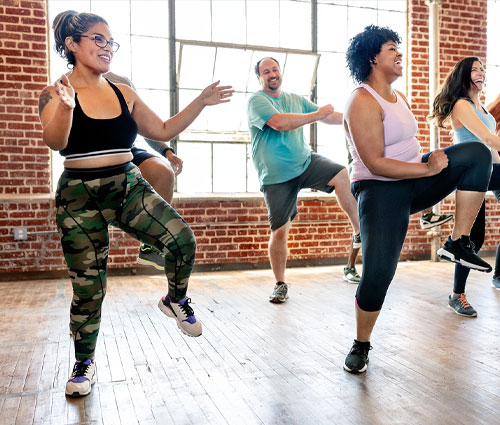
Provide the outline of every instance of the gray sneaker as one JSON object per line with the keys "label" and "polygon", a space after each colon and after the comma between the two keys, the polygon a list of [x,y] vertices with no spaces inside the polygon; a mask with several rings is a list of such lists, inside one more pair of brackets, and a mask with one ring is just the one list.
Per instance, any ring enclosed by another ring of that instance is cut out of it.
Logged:
{"label": "gray sneaker", "polygon": [[288,287],[286,283],[282,282],[277,282],[275,286],[272,295],[269,297],[269,301],[273,303],[284,303],[288,298]]}
{"label": "gray sneaker", "polygon": [[348,282],[351,283],[358,284],[360,281],[361,277],[357,272],[355,267],[349,268],[351,267],[344,267],[344,272],[343,279]]}
{"label": "gray sneaker", "polygon": [[152,266],[156,269],[161,271],[164,270],[165,261],[165,257],[159,251],[152,247],[145,244],[142,244],[139,251],[139,255],[137,261],[142,264]]}
{"label": "gray sneaker", "polygon": [[500,290],[500,276],[494,276],[492,280],[492,287],[498,290]]}
{"label": "gray sneaker", "polygon": [[457,315],[468,317],[477,317],[477,312],[469,303],[466,298],[465,292],[457,298],[453,298],[450,294],[448,304],[449,308],[453,310]]}
{"label": "gray sneaker", "polygon": [[362,244],[361,237],[360,233],[353,235],[352,240],[352,248],[356,249],[357,248],[361,248]]}

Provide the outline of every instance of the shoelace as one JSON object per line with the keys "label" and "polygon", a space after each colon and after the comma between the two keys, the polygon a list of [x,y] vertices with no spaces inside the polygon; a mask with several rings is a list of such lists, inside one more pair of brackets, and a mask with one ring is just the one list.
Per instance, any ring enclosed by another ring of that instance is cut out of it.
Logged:
{"label": "shoelace", "polygon": [[464,293],[459,296],[459,300],[461,304],[464,308],[468,308],[472,306],[468,303],[468,302]]}
{"label": "shoelace", "polygon": [[191,298],[189,298],[181,305],[180,303],[179,306],[187,317],[195,315],[194,314],[194,310],[187,304],[191,302]]}
{"label": "shoelace", "polygon": [[369,351],[372,350],[373,347],[370,345],[367,347],[363,345],[359,344],[357,344],[352,347],[350,354],[361,355],[367,356]]}
{"label": "shoelace", "polygon": [[75,364],[73,371],[72,376],[73,377],[85,376],[86,373],[91,364],[86,364],[82,361],[80,362]]}

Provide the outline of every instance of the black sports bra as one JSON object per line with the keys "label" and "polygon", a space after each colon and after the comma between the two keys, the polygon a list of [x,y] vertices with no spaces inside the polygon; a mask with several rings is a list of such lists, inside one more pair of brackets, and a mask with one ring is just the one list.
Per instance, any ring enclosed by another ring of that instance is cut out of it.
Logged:
{"label": "black sports bra", "polygon": [[118,155],[129,152],[136,138],[138,129],[136,122],[129,112],[126,102],[121,92],[114,84],[107,80],[119,99],[121,109],[121,113],[118,117],[107,119],[97,119],[88,117],[83,111],[78,100],[77,94],[75,92],[75,107],[73,111],[73,121],[66,148],[60,151],[61,156],[66,157],[66,161],[75,161],[75,160]]}

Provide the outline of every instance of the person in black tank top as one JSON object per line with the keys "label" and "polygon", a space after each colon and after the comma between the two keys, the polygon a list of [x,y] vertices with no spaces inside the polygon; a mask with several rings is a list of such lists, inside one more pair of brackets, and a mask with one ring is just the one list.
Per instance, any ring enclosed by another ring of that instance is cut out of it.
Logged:
{"label": "person in black tank top", "polygon": [[131,161],[130,149],[138,133],[153,140],[170,140],[187,127],[207,105],[227,102],[234,91],[228,86],[219,86],[217,82],[210,85],[189,105],[174,117],[164,122],[146,106],[135,91],[124,85],[116,86],[103,78],[119,45],[112,37],[106,21],[95,14],[66,11],[56,16],[53,25],[56,49],[72,68],[70,76],[63,75],[59,81],[43,90],[39,99],[39,111],[43,129],[43,140],[49,147],[65,156],[65,169],[59,180],[56,196],[56,220],[61,236],[61,244],[73,286],[73,295],[70,318],[70,330],[74,340],[76,362],[72,374],[66,384],[66,395],[81,396],[89,394],[96,379],[94,357],[100,324],[102,303],[106,292],[106,271],[109,247],[109,225],[115,225],[135,238],[154,247],[165,256],[164,270],[168,283],[168,292],[158,303],[160,310],[169,317],[175,319],[180,330],[190,336],[200,336],[203,328],[190,305],[191,299],[186,296],[188,283],[194,261],[196,244],[192,230],[174,209],[151,188]]}

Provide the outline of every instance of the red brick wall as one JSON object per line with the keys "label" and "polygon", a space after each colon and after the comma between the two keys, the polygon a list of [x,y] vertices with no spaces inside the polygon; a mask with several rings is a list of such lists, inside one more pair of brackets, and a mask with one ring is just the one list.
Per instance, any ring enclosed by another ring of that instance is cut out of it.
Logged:
{"label": "red brick wall", "polygon": [[[59,271],[65,270],[54,220],[54,201],[50,193],[50,153],[41,140],[41,129],[38,122],[37,105],[38,94],[48,82],[46,1],[2,0],[0,5],[0,273]],[[178,200],[173,204],[192,226],[198,241],[197,264],[262,264],[267,262],[267,243],[269,235],[266,208],[261,198],[250,199],[243,197],[237,200]],[[348,252],[351,230],[345,215],[340,209],[334,197],[300,198],[299,215],[292,228],[289,243],[291,261],[312,263],[321,261],[344,262]],[[486,56],[486,0],[450,0],[443,2],[441,24],[441,75],[443,79],[452,65],[465,55]],[[419,123],[419,136],[425,149],[429,147],[429,132],[425,118],[429,111],[427,87],[428,69],[427,22],[429,12],[424,0],[409,0],[409,98]],[[111,232],[110,268],[134,267],[138,244],[117,229]],[[411,221],[407,239],[402,254],[404,259],[429,257],[429,236],[419,228],[416,215]],[[489,219],[487,240],[484,248],[494,249],[500,240],[500,232],[497,225],[500,208],[497,202],[490,199],[488,203]],[[27,242],[13,241],[12,228],[17,226],[28,227],[29,237]],[[443,211],[453,211],[453,201],[445,201]],[[447,131],[442,131],[444,145],[450,142]],[[452,225],[445,225],[443,230],[446,234]]]}

